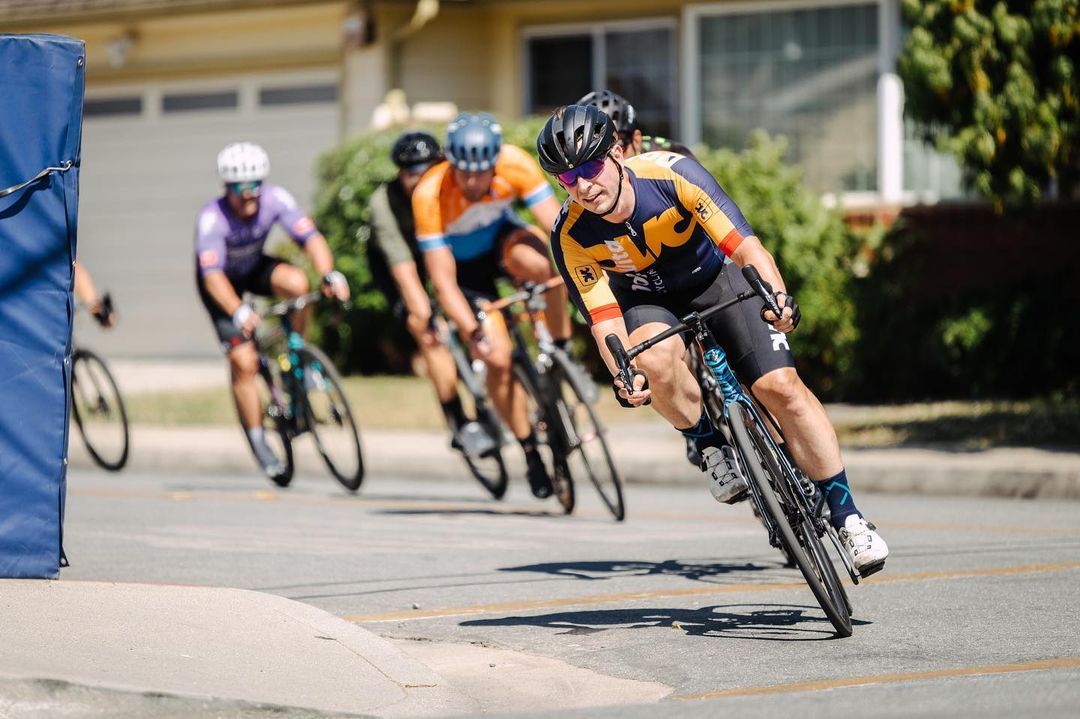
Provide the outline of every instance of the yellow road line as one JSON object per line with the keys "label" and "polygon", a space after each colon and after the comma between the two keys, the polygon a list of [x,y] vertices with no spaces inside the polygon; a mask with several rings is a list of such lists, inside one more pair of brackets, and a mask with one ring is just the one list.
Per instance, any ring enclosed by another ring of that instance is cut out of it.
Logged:
{"label": "yellow road line", "polygon": [[690,701],[746,696],[817,691],[848,687],[959,677],[1080,668],[1080,657],[1065,657],[1025,662],[900,673],[841,678],[767,686],[749,687],[673,696],[671,700]]}
{"label": "yellow road line", "polygon": [[[484,615],[515,611],[526,611],[614,603],[625,603],[662,598],[705,596],[734,593],[751,593],[808,589],[804,582],[745,583],[681,588],[639,592],[625,592],[494,603],[465,606],[368,614],[344,615],[342,619],[357,623],[403,621],[458,616]],[[1021,574],[1067,571],[1080,569],[1080,561],[1036,564],[912,573],[878,576],[866,582],[872,584],[944,580],[974,577],[1007,576]]]}

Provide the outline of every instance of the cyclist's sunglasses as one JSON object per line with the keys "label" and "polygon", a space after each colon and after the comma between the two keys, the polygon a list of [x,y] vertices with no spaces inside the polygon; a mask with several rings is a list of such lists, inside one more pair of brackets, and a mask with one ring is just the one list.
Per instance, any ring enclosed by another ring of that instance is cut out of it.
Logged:
{"label": "cyclist's sunglasses", "polygon": [[239,196],[246,192],[258,197],[260,193],[262,182],[257,180],[256,181],[240,182],[230,182],[225,184],[229,192]]}
{"label": "cyclist's sunglasses", "polygon": [[566,188],[571,188],[575,186],[579,178],[583,178],[587,180],[591,180],[598,176],[604,168],[607,156],[594,158],[570,170],[557,174],[558,181]]}

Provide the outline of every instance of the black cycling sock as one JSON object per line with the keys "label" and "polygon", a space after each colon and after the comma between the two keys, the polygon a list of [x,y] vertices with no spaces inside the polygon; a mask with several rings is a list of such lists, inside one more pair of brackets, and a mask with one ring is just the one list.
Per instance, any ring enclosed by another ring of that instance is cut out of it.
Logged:
{"label": "black cycling sock", "polygon": [[528,456],[538,454],[536,433],[532,432],[526,437],[518,440],[524,452]]}
{"label": "black cycling sock", "polygon": [[467,422],[468,420],[464,412],[462,404],[459,396],[455,395],[452,399],[441,403],[442,409],[445,415],[455,431]]}
{"label": "black cycling sock", "polygon": [[836,529],[842,528],[847,517],[853,514],[862,516],[858,510],[851,495],[846,475],[846,470],[842,470],[836,475],[816,483],[825,496],[831,515],[831,522]]}
{"label": "black cycling sock", "polygon": [[703,410],[701,417],[696,424],[692,427],[679,430],[683,435],[693,441],[699,452],[708,447],[722,448],[727,442],[723,434],[714,427],[707,413]]}

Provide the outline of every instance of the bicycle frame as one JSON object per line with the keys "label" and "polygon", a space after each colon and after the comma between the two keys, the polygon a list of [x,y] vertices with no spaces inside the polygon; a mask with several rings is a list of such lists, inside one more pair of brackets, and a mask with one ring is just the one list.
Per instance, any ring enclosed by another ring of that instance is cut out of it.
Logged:
{"label": "bicycle frame", "polygon": [[[291,435],[296,436],[307,431],[306,393],[302,391],[304,372],[298,353],[306,344],[302,336],[293,326],[291,318],[292,311],[298,311],[321,297],[320,292],[311,292],[294,299],[273,305],[265,315],[279,317],[282,325],[279,329],[259,339],[256,344],[260,357],[266,364],[260,367],[260,371],[266,373],[265,378],[271,393],[271,407],[267,409],[273,417],[275,409],[279,410],[281,418],[285,421]],[[288,399],[278,396],[279,391],[269,374],[269,362],[274,361],[266,350],[266,344],[283,336],[285,340],[285,351],[276,358]]]}
{"label": "bicycle frame", "polygon": [[[736,402],[742,405],[755,422],[766,428],[771,426],[780,432],[772,418],[765,420],[754,399],[745,392],[730,367],[726,353],[705,324],[710,317],[743,301],[761,297],[761,290],[751,289],[737,295],[730,300],[699,313],[695,311],[684,317],[679,324],[627,350],[623,348],[615,335],[608,335],[607,345],[618,365],[625,386],[632,386],[632,379],[629,375],[629,361],[666,339],[688,331],[692,332],[697,350],[720,390],[724,400],[724,416],[711,419],[726,424],[730,421],[729,408]],[[800,481],[795,481],[798,490],[796,497],[798,510],[811,519],[820,537],[826,530],[820,515],[816,489],[812,486],[807,487]],[[766,438],[783,469],[790,477],[798,478],[798,473],[785,452],[778,445],[770,432],[765,431]],[[755,500],[761,506],[762,499],[754,482],[748,482]],[[741,455],[745,476],[749,474],[745,469],[753,459]],[[776,540],[776,529],[770,526],[770,542]]]}

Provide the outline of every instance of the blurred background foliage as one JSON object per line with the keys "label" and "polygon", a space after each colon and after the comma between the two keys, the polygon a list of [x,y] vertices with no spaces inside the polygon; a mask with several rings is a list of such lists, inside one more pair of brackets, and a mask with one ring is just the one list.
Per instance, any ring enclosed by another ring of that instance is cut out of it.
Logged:
{"label": "blurred background foliage", "polygon": [[897,63],[905,89],[905,113],[916,122],[920,135],[958,158],[970,187],[994,201],[999,210],[1010,204],[1029,204],[1040,199],[1075,197],[1080,188],[1080,15],[1080,0],[902,0],[903,15],[910,28]]}

